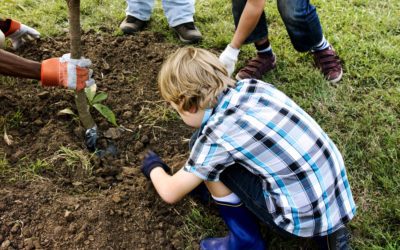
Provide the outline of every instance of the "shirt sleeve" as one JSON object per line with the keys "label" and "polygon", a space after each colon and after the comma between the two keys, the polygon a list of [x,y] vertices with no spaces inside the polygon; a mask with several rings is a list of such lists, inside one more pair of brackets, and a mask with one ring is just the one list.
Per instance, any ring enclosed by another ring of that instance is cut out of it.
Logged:
{"label": "shirt sleeve", "polygon": [[185,170],[196,175],[202,179],[208,181],[219,181],[219,175],[225,168],[234,163],[233,159],[227,150],[217,141],[213,141],[209,136],[205,135],[200,135],[196,141],[193,147],[189,158],[184,167]]}

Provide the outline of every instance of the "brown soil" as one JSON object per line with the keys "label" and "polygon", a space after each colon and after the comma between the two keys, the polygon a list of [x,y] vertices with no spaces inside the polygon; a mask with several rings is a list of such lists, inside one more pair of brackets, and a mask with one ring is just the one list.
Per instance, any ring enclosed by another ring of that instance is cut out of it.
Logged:
{"label": "brown soil", "polygon": [[[208,234],[221,236],[226,234],[225,224],[216,216],[216,208],[209,204],[203,211],[199,202],[188,197],[176,205],[168,205],[159,198],[152,185],[140,172],[141,156],[147,147],[154,148],[175,171],[181,167],[188,155],[188,139],[193,131],[177,118],[162,119],[162,114],[154,110],[167,110],[167,105],[161,99],[157,88],[156,77],[164,58],[178,46],[165,43],[161,35],[143,32],[135,36],[117,37],[103,33],[88,32],[82,37],[84,55],[92,60],[99,91],[107,92],[108,98],[103,102],[115,112],[118,124],[127,129],[118,129],[112,126],[95,110],[91,111],[100,131],[99,146],[103,148],[113,142],[118,150],[117,156],[91,157],[92,172],[85,170],[83,159],[91,156],[83,142],[84,130],[74,116],[58,114],[61,109],[70,108],[76,113],[73,91],[55,88],[41,88],[36,81],[12,78],[0,78],[0,131],[6,132],[13,142],[10,146],[0,138],[0,249],[197,249],[200,239]],[[68,53],[70,41],[66,38],[50,38],[34,41],[20,52],[22,56],[38,61]],[[65,155],[66,151],[59,151],[63,147],[83,155],[74,159]],[[202,216],[207,216],[206,225],[199,223],[192,211],[200,211]],[[269,242],[282,248],[281,242],[291,242],[274,238]]]}
{"label": "brown soil", "polygon": [[[41,88],[36,81],[9,78],[0,88],[0,122],[7,127],[7,135],[14,141],[10,146],[1,138],[0,145],[1,160],[9,167],[7,174],[0,175],[0,246],[4,249],[168,249],[197,248],[201,233],[190,235],[184,235],[182,228],[192,208],[198,204],[189,198],[174,206],[165,204],[156,194],[152,186],[140,172],[141,154],[147,147],[153,147],[174,168],[181,167],[187,156],[187,141],[192,131],[178,119],[160,119],[150,114],[156,107],[168,107],[162,102],[157,88],[156,77],[163,59],[177,47],[166,43],[160,35],[146,32],[130,37],[118,37],[90,32],[83,36],[83,54],[92,60],[99,90],[108,93],[108,98],[104,103],[114,111],[118,123],[128,129],[123,130],[114,128],[95,109],[91,112],[101,132],[100,146],[112,139],[118,150],[118,156],[92,157],[91,162],[94,168],[91,174],[83,168],[79,161],[71,165],[59,150],[62,146],[90,156],[83,143],[84,130],[72,116],[57,114],[61,109],[70,108],[76,112],[73,92],[55,88],[47,89]],[[39,61],[50,57],[59,56],[69,51],[69,42],[67,38],[43,39],[23,49],[21,53],[24,57]],[[21,169],[32,169],[38,159],[48,162],[51,167],[39,170],[40,177],[21,179]]]}

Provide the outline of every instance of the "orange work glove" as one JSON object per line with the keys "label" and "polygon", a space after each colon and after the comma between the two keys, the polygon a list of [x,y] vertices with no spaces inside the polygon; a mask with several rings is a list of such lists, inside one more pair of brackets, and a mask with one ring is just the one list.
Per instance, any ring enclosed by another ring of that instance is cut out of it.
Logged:
{"label": "orange work glove", "polygon": [[51,58],[43,61],[41,65],[41,86],[61,86],[79,91],[94,84],[96,82],[92,78],[93,71],[87,68],[91,65],[91,60],[83,58],[79,59],[71,59],[70,54],[66,54],[59,58]]}
{"label": "orange work glove", "polygon": [[14,49],[17,49],[26,42],[27,39],[37,39],[40,37],[40,33],[36,30],[17,21],[11,19],[7,19],[11,21],[9,29],[5,33],[4,35],[11,40]]}

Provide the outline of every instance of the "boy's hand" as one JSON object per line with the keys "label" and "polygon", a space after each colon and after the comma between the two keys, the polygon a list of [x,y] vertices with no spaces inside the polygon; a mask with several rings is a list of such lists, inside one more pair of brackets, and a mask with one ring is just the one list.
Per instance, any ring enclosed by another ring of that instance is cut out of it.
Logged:
{"label": "boy's hand", "polygon": [[11,20],[10,28],[9,29],[5,34],[5,36],[11,40],[14,49],[18,49],[21,45],[23,45],[27,39],[37,39],[40,37],[40,33],[36,30],[17,21],[13,20]]}
{"label": "boy's hand", "polygon": [[150,150],[146,153],[143,162],[141,169],[142,173],[149,179],[150,179],[150,174],[153,169],[159,167],[163,168],[165,172],[169,173],[172,171],[171,170],[168,165],[166,165],[158,155],[154,152]]}
{"label": "boy's hand", "polygon": [[87,68],[91,65],[91,60],[83,58],[79,59],[71,59],[70,54],[66,54],[59,58],[51,58],[43,61],[41,67],[41,80],[42,86],[61,86],[79,91],[94,84],[96,82],[92,78],[93,71]]}
{"label": "boy's hand", "polygon": [[229,45],[227,45],[227,46],[220,56],[219,59],[225,66],[228,72],[228,76],[231,76],[235,69],[235,65],[238,59],[238,54],[239,56],[240,49],[238,49],[234,48]]}

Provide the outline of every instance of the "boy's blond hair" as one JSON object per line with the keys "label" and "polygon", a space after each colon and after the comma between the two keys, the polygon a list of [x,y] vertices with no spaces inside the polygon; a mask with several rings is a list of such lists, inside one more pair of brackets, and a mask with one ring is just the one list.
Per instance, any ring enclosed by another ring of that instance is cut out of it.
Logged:
{"label": "boy's blond hair", "polygon": [[158,77],[159,88],[162,96],[165,100],[176,104],[186,111],[194,108],[199,109],[204,109],[212,107],[216,104],[217,98],[220,93],[229,86],[233,86],[235,81],[228,76],[226,69],[214,54],[206,50],[192,47],[187,47],[179,49],[167,58],[162,67]]}

